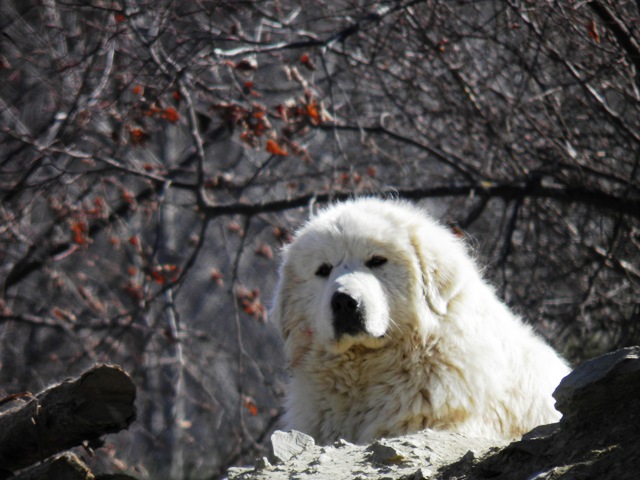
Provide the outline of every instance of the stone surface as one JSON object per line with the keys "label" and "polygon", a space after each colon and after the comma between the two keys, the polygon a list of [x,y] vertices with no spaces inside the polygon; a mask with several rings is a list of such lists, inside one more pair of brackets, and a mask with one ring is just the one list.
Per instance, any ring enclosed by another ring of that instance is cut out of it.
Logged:
{"label": "stone surface", "polygon": [[277,463],[284,463],[288,462],[307,450],[315,446],[314,439],[308,435],[295,431],[287,433],[280,431],[275,431],[271,438],[271,458]]}
{"label": "stone surface", "polygon": [[438,468],[459,459],[469,452],[473,452],[473,456],[480,455],[495,445],[495,441],[483,439],[472,439],[459,434],[426,430],[417,434],[388,439],[381,439],[370,445],[355,445],[342,440],[328,446],[315,445],[311,438],[299,432],[275,432],[272,437],[273,450],[279,452],[276,456],[279,463],[265,465],[263,460],[256,462],[256,467],[240,468],[232,468],[228,473],[228,479],[288,479],[294,477],[298,479],[328,479],[333,480],[350,479],[384,478],[409,480],[414,479],[431,478]]}

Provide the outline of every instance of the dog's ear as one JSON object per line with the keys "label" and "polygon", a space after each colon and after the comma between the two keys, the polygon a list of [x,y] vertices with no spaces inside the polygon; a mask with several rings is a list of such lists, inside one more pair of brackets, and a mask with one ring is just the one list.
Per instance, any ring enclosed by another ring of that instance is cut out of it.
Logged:
{"label": "dog's ear", "polygon": [[465,272],[472,272],[474,268],[464,246],[463,242],[436,222],[425,219],[425,223],[415,226],[411,233],[411,240],[418,259],[421,275],[423,293],[430,309],[438,315],[443,316],[448,312],[450,302],[460,291],[465,280]]}
{"label": "dog's ear", "polygon": [[285,352],[292,368],[295,368],[302,360],[310,348],[312,337],[312,331],[304,320],[299,308],[296,307],[298,300],[292,297],[292,292],[294,292],[295,278],[295,274],[285,261],[280,270],[280,274],[271,308],[269,314],[269,318],[278,329],[284,342]]}

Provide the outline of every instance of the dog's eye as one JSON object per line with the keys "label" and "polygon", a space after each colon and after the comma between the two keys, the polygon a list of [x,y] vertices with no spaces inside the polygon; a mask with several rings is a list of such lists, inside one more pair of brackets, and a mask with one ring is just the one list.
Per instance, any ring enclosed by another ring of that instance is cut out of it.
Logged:
{"label": "dog's eye", "polygon": [[325,278],[329,276],[332,270],[332,266],[328,263],[324,263],[316,270],[315,275],[321,277]]}
{"label": "dog's eye", "polygon": [[374,256],[365,263],[365,265],[369,268],[376,268],[381,266],[387,263],[387,258],[380,256]]}

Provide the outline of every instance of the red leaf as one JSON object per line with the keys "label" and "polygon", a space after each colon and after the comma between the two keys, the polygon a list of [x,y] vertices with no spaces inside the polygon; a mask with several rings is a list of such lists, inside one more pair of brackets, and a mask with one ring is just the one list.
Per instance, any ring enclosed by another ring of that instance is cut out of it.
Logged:
{"label": "red leaf", "polygon": [[150,276],[153,281],[163,286],[168,280],[174,281],[178,278],[179,269],[177,265],[171,264],[166,264],[162,265],[159,265],[153,268],[150,273]]}
{"label": "red leaf", "polygon": [[122,193],[122,198],[126,203],[130,205],[134,204],[135,200],[133,193],[128,190],[123,190]]}
{"label": "red leaf", "polygon": [[235,234],[239,235],[241,237],[245,234],[242,228],[238,223],[234,222],[230,222],[227,226],[228,230]]}
{"label": "red leaf", "polygon": [[161,117],[173,123],[176,123],[179,119],[179,114],[176,109],[172,107],[168,107],[162,112]]}
{"label": "red leaf", "polygon": [[243,311],[247,314],[258,320],[266,321],[266,309],[260,300],[260,291],[257,289],[250,291],[244,287],[240,286],[236,292],[236,297],[239,301]]}
{"label": "red leaf", "polygon": [[149,135],[145,131],[137,127],[129,129],[130,140],[133,145],[139,145],[145,142]]}
{"label": "red leaf", "polygon": [[307,68],[312,71],[316,69],[315,65],[311,60],[308,54],[304,53],[300,58],[300,62]]}
{"label": "red leaf", "polygon": [[224,285],[224,276],[218,269],[214,268],[212,268],[210,275],[211,278],[217,286],[221,286],[220,287]]}
{"label": "red leaf", "polygon": [[244,402],[245,406],[248,410],[251,416],[256,416],[258,413],[258,408],[254,401],[250,398],[246,397]]}
{"label": "red leaf", "polygon": [[240,134],[240,139],[244,142],[249,145],[252,145],[254,137],[253,136],[250,132],[246,131],[245,131]]}
{"label": "red leaf", "polygon": [[167,279],[163,272],[158,268],[152,270],[150,274],[152,279],[157,283],[161,285],[165,284]]}
{"label": "red leaf", "polygon": [[600,43],[600,37],[595,20],[592,20],[587,26],[587,30],[589,35],[596,43]]}
{"label": "red leaf", "polygon": [[288,114],[287,109],[284,105],[280,104],[275,107],[277,117],[285,121],[288,119]]}
{"label": "red leaf", "polygon": [[286,244],[290,243],[293,241],[293,237],[291,231],[285,228],[281,227],[274,227],[274,228],[273,232],[275,237],[282,242]]}
{"label": "red leaf", "polygon": [[320,114],[319,114],[317,102],[313,102],[309,104],[308,104],[306,108],[307,110],[307,114],[311,117],[313,125],[318,125],[321,121]]}
{"label": "red leaf", "polygon": [[143,291],[141,286],[133,281],[129,281],[123,287],[125,292],[133,299],[138,301],[142,299],[144,295],[143,296]]}
{"label": "red leaf", "polygon": [[272,139],[268,139],[266,145],[266,151],[274,155],[287,156],[288,154],[286,150],[279,146],[277,142]]}
{"label": "red leaf", "polygon": [[87,232],[88,234],[88,227],[86,223],[82,221],[76,221],[71,226],[71,230],[73,234],[73,239],[76,244],[82,245],[88,243]]}
{"label": "red leaf", "polygon": [[258,255],[263,257],[267,259],[271,259],[273,258],[273,254],[272,250],[270,246],[264,243],[260,243],[257,248],[255,252]]}
{"label": "red leaf", "polygon": [[161,113],[162,111],[161,109],[155,106],[151,106],[145,113],[146,116],[152,116]]}

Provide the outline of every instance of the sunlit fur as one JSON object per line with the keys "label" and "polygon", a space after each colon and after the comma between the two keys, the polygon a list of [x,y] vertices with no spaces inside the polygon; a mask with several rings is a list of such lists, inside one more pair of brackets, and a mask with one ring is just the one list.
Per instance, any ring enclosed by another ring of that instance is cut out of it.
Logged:
{"label": "sunlit fur", "polygon": [[[538,425],[557,421],[560,415],[553,407],[552,391],[569,371],[568,364],[498,299],[491,287],[484,280],[462,241],[419,209],[405,202],[367,198],[337,204],[319,213],[297,232],[293,242],[285,250],[271,315],[283,337],[292,375],[287,398],[285,420],[287,427],[307,433],[323,444],[342,438],[360,444],[378,437],[405,434],[427,428],[455,431],[481,437],[514,438]],[[365,332],[335,338],[329,299],[336,290],[353,296],[365,313]],[[374,255],[388,259],[384,265],[369,268],[366,264]],[[323,263],[333,267],[327,277],[316,274]]]}

